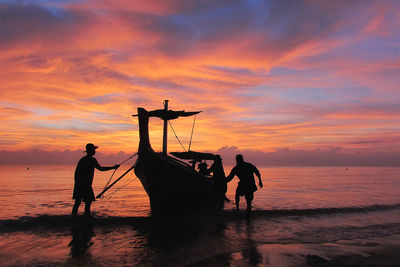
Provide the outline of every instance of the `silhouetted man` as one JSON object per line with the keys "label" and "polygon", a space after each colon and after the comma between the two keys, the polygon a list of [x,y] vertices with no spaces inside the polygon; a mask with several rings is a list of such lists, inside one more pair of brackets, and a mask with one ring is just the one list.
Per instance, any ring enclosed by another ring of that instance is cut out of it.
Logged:
{"label": "silhouetted man", "polygon": [[199,162],[198,169],[199,173],[204,175],[207,174],[207,165],[208,167],[207,163],[203,162],[201,162],[200,164]]}
{"label": "silhouetted man", "polygon": [[262,188],[263,186],[260,173],[256,167],[250,163],[244,162],[243,157],[240,153],[236,157],[236,166],[232,169],[230,173],[227,177],[227,182],[229,182],[236,176],[240,179],[237,187],[235,196],[236,206],[236,210],[239,210],[240,196],[245,196],[247,204],[247,213],[249,214],[251,211],[251,203],[254,197],[254,192],[258,189],[255,182],[254,175],[255,173],[259,179],[259,187]]}
{"label": "silhouetted man", "polygon": [[92,188],[92,184],[94,176],[94,170],[95,168],[101,171],[105,171],[119,168],[119,165],[115,165],[111,167],[101,167],[94,157],[96,151],[95,151],[98,147],[93,145],[92,143],[87,143],[85,152],[88,154],[80,159],[76,168],[75,173],[74,179],[75,181],[73,195],[73,199],[75,199],[75,203],[72,210],[72,215],[77,215],[78,209],[80,205],[82,200],[85,202],[85,215],[91,216],[90,211],[91,203],[95,200],[94,193]]}
{"label": "silhouetted man", "polygon": [[221,159],[220,155],[215,155],[214,160],[214,162],[211,167],[207,170],[207,174],[213,173],[212,177],[214,182],[214,187],[217,194],[218,199],[217,200],[218,204],[218,208],[223,208],[223,205],[225,200],[229,201],[229,199],[227,199],[225,195],[227,190],[227,182],[222,162],[222,157]]}

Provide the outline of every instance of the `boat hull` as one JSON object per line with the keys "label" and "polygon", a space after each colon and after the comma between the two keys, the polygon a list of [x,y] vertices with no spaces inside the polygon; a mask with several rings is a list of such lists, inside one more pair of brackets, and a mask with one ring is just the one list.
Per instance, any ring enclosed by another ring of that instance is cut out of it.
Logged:
{"label": "boat hull", "polygon": [[218,199],[214,191],[213,181],[201,175],[193,169],[178,162],[172,158],[161,153],[154,153],[140,153],[136,163],[135,174],[140,180],[149,197],[152,212],[158,213],[175,211],[180,212],[188,212],[202,210],[216,209]]}
{"label": "boat hull", "polygon": [[149,130],[148,128],[149,118],[152,114],[158,115],[159,111],[153,111],[149,112],[142,108],[138,108],[139,132],[140,140],[139,144],[138,157],[135,167],[135,174],[140,180],[149,197],[151,208],[153,213],[169,212],[173,211],[182,212],[186,212],[215,209],[221,208],[221,195],[219,198],[214,189],[213,181],[198,172],[191,166],[179,160],[169,156],[165,153],[156,153],[151,147],[149,137]]}

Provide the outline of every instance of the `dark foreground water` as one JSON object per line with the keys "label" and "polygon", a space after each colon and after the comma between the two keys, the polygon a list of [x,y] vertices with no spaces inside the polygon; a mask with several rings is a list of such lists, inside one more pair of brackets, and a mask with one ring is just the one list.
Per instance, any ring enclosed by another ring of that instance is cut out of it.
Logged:
{"label": "dark foreground water", "polygon": [[[263,248],[291,244],[318,244],[364,238],[384,238],[400,234],[400,168],[260,168],[265,186],[255,193],[254,212],[248,219],[243,212],[236,213],[232,202],[227,204],[222,214],[199,214],[180,217],[174,215],[152,218],[146,194],[133,174],[122,181],[106,197],[93,203],[94,221],[80,217],[74,219],[69,216],[73,202],[71,198],[74,166],[32,166],[28,168],[19,166],[0,166],[0,265],[53,266],[191,266],[269,266],[275,264]],[[102,190],[111,173],[97,172],[94,187],[97,194]],[[232,201],[237,180],[229,185],[228,196]],[[246,209],[243,199],[241,209]],[[116,175],[123,173],[122,167]]]}

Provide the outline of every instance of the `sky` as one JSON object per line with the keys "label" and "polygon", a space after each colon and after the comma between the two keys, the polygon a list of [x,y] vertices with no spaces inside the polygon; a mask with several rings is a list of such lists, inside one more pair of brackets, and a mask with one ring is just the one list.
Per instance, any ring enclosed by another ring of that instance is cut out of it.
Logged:
{"label": "sky", "polygon": [[[199,1],[177,0],[142,1],[136,0],[88,0],[82,1],[68,0],[0,1],[0,162],[18,162],[18,153],[29,152],[31,161],[44,154],[84,150],[84,144],[94,142],[102,153],[116,154],[122,152],[128,155],[138,150],[138,119],[132,116],[140,106],[149,110],[162,108],[164,99],[169,99],[169,107],[174,110],[203,111],[196,118],[191,150],[209,151],[229,155],[242,151],[272,161],[276,154],[283,161],[281,153],[286,152],[297,156],[326,154],[327,162],[339,155],[353,155],[355,161],[364,155],[373,156],[385,154],[387,159],[396,159],[390,164],[400,164],[400,35],[400,1],[386,1],[248,0],[207,0]],[[184,146],[188,149],[194,117],[170,121]],[[153,148],[157,151],[161,150],[162,138],[162,121],[155,118],[150,120],[150,136]],[[183,151],[170,128],[169,133],[169,151]],[[15,157],[9,158],[11,151]]]}

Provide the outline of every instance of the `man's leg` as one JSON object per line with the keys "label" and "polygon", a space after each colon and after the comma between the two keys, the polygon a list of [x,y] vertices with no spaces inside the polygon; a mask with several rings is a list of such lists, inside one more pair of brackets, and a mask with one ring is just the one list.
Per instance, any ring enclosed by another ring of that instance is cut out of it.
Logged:
{"label": "man's leg", "polygon": [[247,213],[250,213],[251,211],[251,204],[254,197],[254,193],[252,191],[251,193],[247,193],[245,196],[247,204]]}
{"label": "man's leg", "polygon": [[236,194],[235,196],[236,210],[238,211],[239,210],[240,196]]}
{"label": "man's leg", "polygon": [[75,203],[72,210],[72,214],[73,216],[77,215],[78,209],[81,203],[81,199],[80,198],[78,199],[79,198],[75,199]]}
{"label": "man's leg", "polygon": [[85,204],[85,215],[91,215],[91,211],[90,210],[92,201],[86,201]]}

